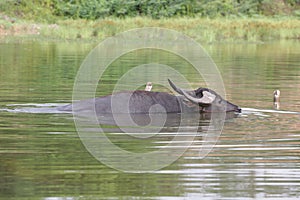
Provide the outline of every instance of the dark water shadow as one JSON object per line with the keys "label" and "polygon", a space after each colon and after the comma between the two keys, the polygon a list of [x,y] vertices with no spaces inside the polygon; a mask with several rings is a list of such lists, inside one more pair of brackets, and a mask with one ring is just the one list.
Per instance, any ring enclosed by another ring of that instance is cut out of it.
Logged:
{"label": "dark water shadow", "polygon": [[[212,119],[212,113],[190,113],[186,114],[176,113],[161,114],[157,113],[151,114],[105,114],[97,115],[97,122],[105,132],[123,132],[125,126],[127,132],[133,133],[138,132],[178,132],[195,131],[196,127],[198,132],[202,132],[203,130],[207,130],[208,126],[216,121],[223,121],[224,124],[224,119],[222,115],[214,115]],[[79,115],[74,115],[74,117],[79,118],[83,120],[91,122],[93,117],[86,114],[82,113]],[[238,113],[230,112],[231,113],[226,113],[225,120],[229,120],[238,117],[239,115]]]}

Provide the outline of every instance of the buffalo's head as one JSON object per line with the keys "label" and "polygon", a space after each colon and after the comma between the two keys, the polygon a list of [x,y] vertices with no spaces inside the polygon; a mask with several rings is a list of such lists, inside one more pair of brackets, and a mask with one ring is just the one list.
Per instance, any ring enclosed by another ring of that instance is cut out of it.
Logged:
{"label": "buffalo's head", "polygon": [[175,85],[172,81],[168,79],[170,85],[175,91],[181,95],[182,95],[191,103],[199,105],[200,109],[200,111],[205,112],[220,112],[224,111],[229,112],[241,112],[241,110],[238,106],[231,103],[225,100],[213,90],[206,88],[201,88],[201,87],[195,90],[189,91],[180,88]]}

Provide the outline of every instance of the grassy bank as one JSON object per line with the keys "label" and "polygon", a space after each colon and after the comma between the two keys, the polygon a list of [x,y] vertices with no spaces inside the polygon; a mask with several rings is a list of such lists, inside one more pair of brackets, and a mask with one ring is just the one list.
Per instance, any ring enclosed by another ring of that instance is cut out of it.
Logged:
{"label": "grassy bank", "polygon": [[265,17],[255,18],[220,18],[216,19],[196,18],[189,18],[185,17],[164,19],[155,19],[144,17],[138,17],[119,19],[121,18],[112,18],[93,20],[76,19],[58,20],[54,23],[38,23],[31,21],[18,19],[14,19],[2,14],[0,17],[0,37],[2,41],[11,39],[11,36],[21,38],[49,39],[62,40],[73,40],[96,41],[100,41],[106,38],[127,30],[135,28],[148,27],[160,27],[172,29],[182,32],[202,43],[221,42],[235,42],[239,41],[248,42],[256,42],[269,40],[292,39],[300,39],[300,20],[292,17],[275,17],[269,18]]}

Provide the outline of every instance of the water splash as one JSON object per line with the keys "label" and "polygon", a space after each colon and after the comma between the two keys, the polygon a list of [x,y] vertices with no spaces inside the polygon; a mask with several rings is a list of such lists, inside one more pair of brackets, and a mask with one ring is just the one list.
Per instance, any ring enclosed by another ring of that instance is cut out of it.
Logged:
{"label": "water splash", "polygon": [[293,114],[300,115],[300,112],[292,111],[277,110],[263,109],[247,108],[242,108],[242,115],[254,114],[259,116],[266,117],[270,116],[264,113],[269,113],[286,114]]}
{"label": "water splash", "polygon": [[57,103],[45,103],[41,104],[35,103],[27,103],[25,104],[8,104],[6,108],[0,108],[0,112],[2,111],[14,113],[67,113],[69,112],[57,110],[57,107],[66,105],[67,104]]}

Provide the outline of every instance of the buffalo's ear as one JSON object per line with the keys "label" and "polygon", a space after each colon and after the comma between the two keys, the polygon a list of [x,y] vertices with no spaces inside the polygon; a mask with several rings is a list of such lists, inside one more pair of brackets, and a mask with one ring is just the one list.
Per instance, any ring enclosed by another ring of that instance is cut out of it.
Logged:
{"label": "buffalo's ear", "polygon": [[215,99],[216,99],[216,95],[208,91],[202,91],[202,97],[200,97],[200,98],[196,96],[196,97],[191,95],[185,91],[183,89],[182,91],[183,95],[189,100],[194,103],[206,105],[212,104]]}

